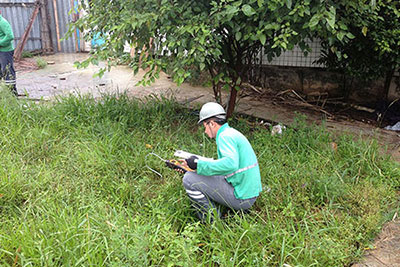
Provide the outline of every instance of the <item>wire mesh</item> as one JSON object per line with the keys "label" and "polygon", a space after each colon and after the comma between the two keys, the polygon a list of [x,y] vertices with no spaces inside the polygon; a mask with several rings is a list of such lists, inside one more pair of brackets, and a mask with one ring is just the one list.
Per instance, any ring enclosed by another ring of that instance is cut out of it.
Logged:
{"label": "wire mesh", "polygon": [[270,63],[265,55],[264,55],[262,60],[262,64],[265,65],[286,66],[301,67],[324,67],[324,65],[315,63],[316,60],[319,59],[321,52],[321,46],[318,40],[312,41],[308,40],[307,43],[312,51],[305,55],[304,54],[299,46],[296,46],[291,50],[283,52],[279,57],[274,57]]}

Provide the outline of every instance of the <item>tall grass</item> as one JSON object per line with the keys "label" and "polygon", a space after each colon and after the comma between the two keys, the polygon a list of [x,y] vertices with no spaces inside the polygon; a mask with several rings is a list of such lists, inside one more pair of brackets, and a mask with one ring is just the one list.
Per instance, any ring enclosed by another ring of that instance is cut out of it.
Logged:
{"label": "tall grass", "polygon": [[[281,136],[271,136],[269,130],[244,118],[236,118],[229,123],[246,134],[257,153],[261,169],[264,190],[250,214],[242,215],[238,214],[213,224],[200,224],[196,219],[181,184],[182,175],[167,168],[156,157],[146,156],[152,152],[169,159],[177,148],[216,158],[215,145],[196,124],[196,115],[179,105],[172,99],[149,98],[143,101],[129,99],[125,96],[105,95],[100,102],[88,97],[67,97],[50,104],[36,104],[15,99],[1,91],[0,103],[0,265],[37,266],[280,266],[339,266],[348,265],[360,258],[385,220],[390,219],[399,208],[398,195],[400,171],[398,165],[379,153],[377,143],[373,141],[364,142],[349,136],[334,137],[320,127],[307,127],[301,118]],[[161,178],[145,166],[161,172]],[[337,143],[337,151],[331,148],[331,142]]]}

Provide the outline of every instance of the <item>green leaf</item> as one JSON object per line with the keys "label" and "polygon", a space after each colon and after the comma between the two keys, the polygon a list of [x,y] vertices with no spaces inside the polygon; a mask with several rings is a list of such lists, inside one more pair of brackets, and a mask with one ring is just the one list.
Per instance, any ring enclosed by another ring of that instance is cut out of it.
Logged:
{"label": "green leaf", "polygon": [[288,9],[289,7],[289,10],[292,6],[292,0],[286,0],[286,5]]}
{"label": "green leaf", "polygon": [[205,67],[205,63],[200,63],[200,70],[202,71]]}
{"label": "green leaf", "polygon": [[326,20],[330,27],[333,29],[335,25],[335,18],[334,17],[332,18],[333,17],[330,17],[326,18]]}
{"label": "green leaf", "polygon": [[354,39],[356,37],[350,32],[349,32],[345,35],[350,39]]}
{"label": "green leaf", "polygon": [[257,0],[258,7],[262,8],[261,7],[263,6],[264,2],[264,0]]}
{"label": "green leaf", "polygon": [[239,31],[237,31],[235,35],[235,39],[238,41],[241,39],[242,35],[243,34]]}
{"label": "green leaf", "polygon": [[236,81],[236,84],[240,84],[241,82],[242,81],[240,77],[238,77]]}
{"label": "green leaf", "polygon": [[226,9],[227,14],[229,15],[233,15],[238,12],[238,8],[234,6],[227,6]]}
{"label": "green leaf", "polygon": [[365,37],[367,34],[368,29],[365,25],[362,29],[362,32]]}
{"label": "green leaf", "polygon": [[339,31],[337,35],[338,40],[341,41],[342,41],[345,35],[345,32],[341,31]]}
{"label": "green leaf", "polygon": [[254,9],[249,5],[247,5],[247,4],[243,6],[242,9],[243,13],[247,16],[249,17],[255,14],[256,13]]}
{"label": "green leaf", "polygon": [[376,0],[371,0],[370,3],[371,6],[374,7],[376,6]]}
{"label": "green leaf", "polygon": [[266,41],[266,35],[264,34],[260,34],[260,37],[259,38],[262,45],[265,45]]}
{"label": "green leaf", "polygon": [[317,15],[314,15],[311,19],[309,23],[309,27],[312,28],[316,26],[319,22],[319,15],[315,14]]}
{"label": "green leaf", "polygon": [[327,22],[332,29],[334,29],[335,24],[336,20],[336,9],[334,7],[330,7],[330,9],[328,13],[328,15],[326,19]]}

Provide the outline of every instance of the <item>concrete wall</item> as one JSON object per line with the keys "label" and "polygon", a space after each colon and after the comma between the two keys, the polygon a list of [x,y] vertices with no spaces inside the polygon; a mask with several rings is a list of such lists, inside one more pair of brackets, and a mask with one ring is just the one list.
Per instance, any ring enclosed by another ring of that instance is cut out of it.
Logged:
{"label": "concrete wall", "polygon": [[[292,89],[307,95],[311,95],[317,92],[324,93],[328,93],[330,97],[341,96],[345,93],[349,93],[349,99],[353,100],[358,103],[363,103],[368,104],[376,102],[383,91],[384,79],[370,82],[366,82],[358,80],[346,78],[344,75],[328,71],[322,68],[291,67],[283,66],[264,66],[253,69],[250,79],[252,83],[262,87],[269,88],[278,91]],[[400,80],[399,73],[396,73],[391,82],[389,97],[390,101],[400,98]]]}

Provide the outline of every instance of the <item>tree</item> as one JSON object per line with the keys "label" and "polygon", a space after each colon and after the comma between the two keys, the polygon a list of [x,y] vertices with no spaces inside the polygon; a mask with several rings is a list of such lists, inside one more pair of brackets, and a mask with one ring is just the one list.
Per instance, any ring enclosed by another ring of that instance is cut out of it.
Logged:
{"label": "tree", "polygon": [[152,49],[145,54],[141,49],[136,49],[129,62],[135,72],[141,67],[147,70],[142,83],[146,84],[154,81],[161,70],[171,69],[173,78],[179,85],[195,71],[207,70],[211,75],[216,100],[221,103],[221,89],[228,89],[230,93],[226,115],[230,116],[234,110],[237,94],[245,77],[246,71],[260,54],[262,48],[268,59],[271,59],[285,50],[291,50],[297,43],[306,54],[310,50],[304,40],[312,38],[317,30],[331,36],[344,34],[342,40],[346,42],[351,36],[343,29],[339,29],[335,22],[337,1],[329,0],[303,0],[299,1],[285,0],[210,0],[130,0],[92,0],[89,7],[82,1],[82,7],[89,13],[71,26],[70,31],[76,26],[82,31],[97,33],[105,40],[105,44],[96,50],[87,61],[81,63],[80,66],[87,66],[90,62],[95,64],[100,60],[107,60],[109,69],[113,64],[114,59],[122,56],[123,47],[126,42],[137,48],[149,47],[149,40],[152,40]]}
{"label": "tree", "polygon": [[337,15],[338,23],[344,27],[352,39],[344,43],[341,39],[342,35],[338,35],[322,39],[323,53],[320,62],[325,64],[328,68],[340,71],[352,77],[364,80],[373,80],[379,78],[385,77],[384,91],[381,100],[387,100],[390,83],[395,70],[400,68],[400,3],[397,1],[387,0],[383,1],[378,0],[377,2],[371,1],[370,8],[360,8],[358,3],[349,1],[346,5],[337,6]]}

